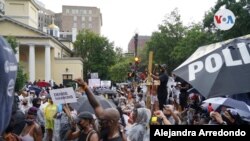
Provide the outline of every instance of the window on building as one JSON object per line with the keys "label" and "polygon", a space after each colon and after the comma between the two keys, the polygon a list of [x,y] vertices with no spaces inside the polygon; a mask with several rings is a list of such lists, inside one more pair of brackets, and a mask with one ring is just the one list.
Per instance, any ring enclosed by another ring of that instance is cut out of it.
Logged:
{"label": "window on building", "polygon": [[53,36],[53,30],[50,30],[50,35]]}
{"label": "window on building", "polygon": [[79,14],[77,13],[79,12],[77,8],[75,11],[75,14]]}
{"label": "window on building", "polygon": [[69,9],[66,9],[66,14],[69,14]]}
{"label": "window on building", "polygon": [[89,28],[92,28],[92,24],[89,24]]}
{"label": "window on building", "polygon": [[89,17],[89,21],[91,22],[92,21],[92,17]]}
{"label": "window on building", "polygon": [[63,74],[63,79],[66,80],[64,79],[68,80],[66,79],[72,80],[73,79],[72,75],[73,76],[72,74]]}
{"label": "window on building", "polygon": [[85,21],[85,17],[83,15],[82,17],[82,21]]}
{"label": "window on building", "polygon": [[82,23],[82,28],[85,28],[85,23]]}
{"label": "window on building", "polygon": [[74,21],[77,21],[77,16],[74,16]]}
{"label": "window on building", "polygon": [[77,27],[77,23],[73,23],[73,27],[76,28]]}
{"label": "window on building", "polygon": [[92,14],[92,10],[89,10],[89,14]]}
{"label": "window on building", "polygon": [[87,10],[83,10],[84,14],[87,14]]}

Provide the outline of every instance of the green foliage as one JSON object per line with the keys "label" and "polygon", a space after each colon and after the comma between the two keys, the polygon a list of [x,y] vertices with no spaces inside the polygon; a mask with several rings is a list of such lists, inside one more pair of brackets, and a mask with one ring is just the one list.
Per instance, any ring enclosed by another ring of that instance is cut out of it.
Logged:
{"label": "green foliage", "polygon": [[17,77],[15,85],[15,91],[17,92],[21,90],[24,86],[28,79],[27,73],[26,75],[23,71],[23,69],[20,65],[18,66]]}
{"label": "green foliage", "polygon": [[[149,50],[154,52],[154,63],[160,64],[161,63],[166,63],[168,66],[168,70],[171,71],[173,70],[189,57],[189,56],[193,54],[198,47],[225,40],[245,35],[250,33],[250,15],[247,10],[243,8],[247,3],[246,0],[241,0],[237,2],[234,0],[218,0],[216,5],[210,11],[206,13],[202,24],[194,24],[188,27],[183,26],[179,15],[176,9],[169,15],[164,20],[162,25],[159,26],[159,31],[153,33],[150,42],[148,42],[147,47],[144,51],[148,54],[142,56],[149,58],[148,57]],[[236,22],[233,28],[227,31],[221,31],[216,28],[213,21],[214,15],[219,9],[219,8],[224,5],[234,13],[236,17]]]}
{"label": "green foliage", "polygon": [[98,72],[99,76],[99,78],[104,80],[109,78],[108,72],[108,68],[114,64],[116,59],[115,60],[116,56],[113,43],[110,43],[108,39],[105,37],[100,36],[88,30],[83,30],[77,35],[77,39],[74,43],[75,51],[75,56],[78,56],[83,58],[84,68],[84,77],[87,78],[87,73],[90,72]]}
{"label": "green foliage", "polygon": [[6,38],[8,42],[12,48],[15,54],[17,51],[16,49],[18,44],[16,38],[12,36],[9,36]]}
{"label": "green foliage", "polygon": [[152,51],[154,52],[154,62],[158,64],[160,64],[164,63],[168,65],[169,70],[173,70],[175,65],[174,59],[172,58],[171,57],[171,53],[174,49],[174,47],[179,43],[177,42],[181,41],[184,36],[185,31],[186,29],[183,25],[181,21],[180,16],[176,8],[175,10],[171,12],[171,14],[166,16],[165,21],[164,19],[163,24],[159,26],[159,31],[153,33],[151,39],[147,44],[147,52]]}
{"label": "green foliage", "polygon": [[[20,91],[24,86],[28,79],[27,73],[26,75],[23,71],[23,69],[21,65],[18,65],[17,78],[16,77],[15,90],[16,92]],[[12,48],[15,53],[17,52],[16,48],[18,44],[16,38],[11,36],[8,36],[7,39],[8,42]]]}
{"label": "green foliage", "polygon": [[119,62],[118,62],[114,65],[110,67],[109,72],[110,75],[111,73],[111,80],[117,82],[125,82],[123,81],[127,80],[127,74],[130,70],[130,68],[129,63],[133,62],[133,57],[129,57],[131,58],[124,58]]}
{"label": "green foliage", "polygon": [[175,63],[174,69],[175,68],[179,66],[177,65],[179,65],[186,60],[189,56],[193,54],[198,47],[212,43],[215,41],[215,35],[204,31],[201,25],[197,24],[195,24],[191,26],[191,30],[190,28],[185,35],[185,36],[177,45],[171,53],[171,58],[173,58]]}

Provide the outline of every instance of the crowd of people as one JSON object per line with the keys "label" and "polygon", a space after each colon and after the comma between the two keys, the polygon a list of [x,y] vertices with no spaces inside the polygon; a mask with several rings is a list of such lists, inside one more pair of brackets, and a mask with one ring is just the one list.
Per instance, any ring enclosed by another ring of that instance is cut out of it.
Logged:
{"label": "crowd of people", "polygon": [[[201,105],[204,98],[195,92],[191,94],[187,91],[191,88],[187,83],[173,76],[168,76],[166,65],[161,65],[159,74],[149,74],[153,79],[160,81],[159,85],[147,86],[120,85],[116,87],[117,94],[110,97],[117,108],[106,108],[105,110],[95,97],[94,90],[88,87],[88,84],[81,79],[75,80],[79,87],[75,91],[77,97],[87,97],[89,102],[94,109],[94,113],[87,111],[80,112],[75,109],[69,104],[58,104],[54,103],[50,95],[50,90],[65,87],[61,85],[54,87],[49,86],[43,88],[39,93],[29,88],[36,87],[36,83],[28,83],[23,90],[15,94],[15,98],[12,110],[12,116],[9,125],[2,135],[6,141],[75,141],[73,140],[85,141],[149,141],[150,125],[233,125],[248,124],[250,123],[242,119],[237,110],[222,105],[214,110],[212,102],[203,108]],[[150,97],[149,105],[147,101],[149,95]]]}

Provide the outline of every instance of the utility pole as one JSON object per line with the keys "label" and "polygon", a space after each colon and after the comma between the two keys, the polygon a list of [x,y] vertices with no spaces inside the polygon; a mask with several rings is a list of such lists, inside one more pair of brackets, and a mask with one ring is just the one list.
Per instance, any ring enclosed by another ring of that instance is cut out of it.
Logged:
{"label": "utility pole", "polygon": [[137,77],[137,72],[139,61],[139,59],[137,55],[138,41],[138,33],[136,33],[134,37],[134,48],[135,46],[134,51],[135,62],[133,63],[135,63],[134,66],[135,67],[134,72],[134,81],[136,81]]}
{"label": "utility pole", "polygon": [[136,33],[134,37],[134,48],[135,46],[134,53],[134,57],[137,57],[137,53],[138,41],[138,33]]}

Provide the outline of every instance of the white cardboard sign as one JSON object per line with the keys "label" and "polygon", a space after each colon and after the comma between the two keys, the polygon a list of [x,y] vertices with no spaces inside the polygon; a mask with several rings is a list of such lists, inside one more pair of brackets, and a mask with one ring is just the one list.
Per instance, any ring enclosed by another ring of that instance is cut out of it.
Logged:
{"label": "white cardboard sign", "polygon": [[77,102],[77,100],[75,94],[75,93],[72,87],[68,88],[58,89],[50,90],[50,94],[52,99],[54,103],[59,104],[72,103]]}
{"label": "white cardboard sign", "polygon": [[88,85],[90,88],[99,87],[100,87],[101,83],[100,79],[89,79],[88,81]]}
{"label": "white cardboard sign", "polygon": [[102,82],[101,80],[101,87],[111,87],[111,81],[107,80],[103,80]]}

